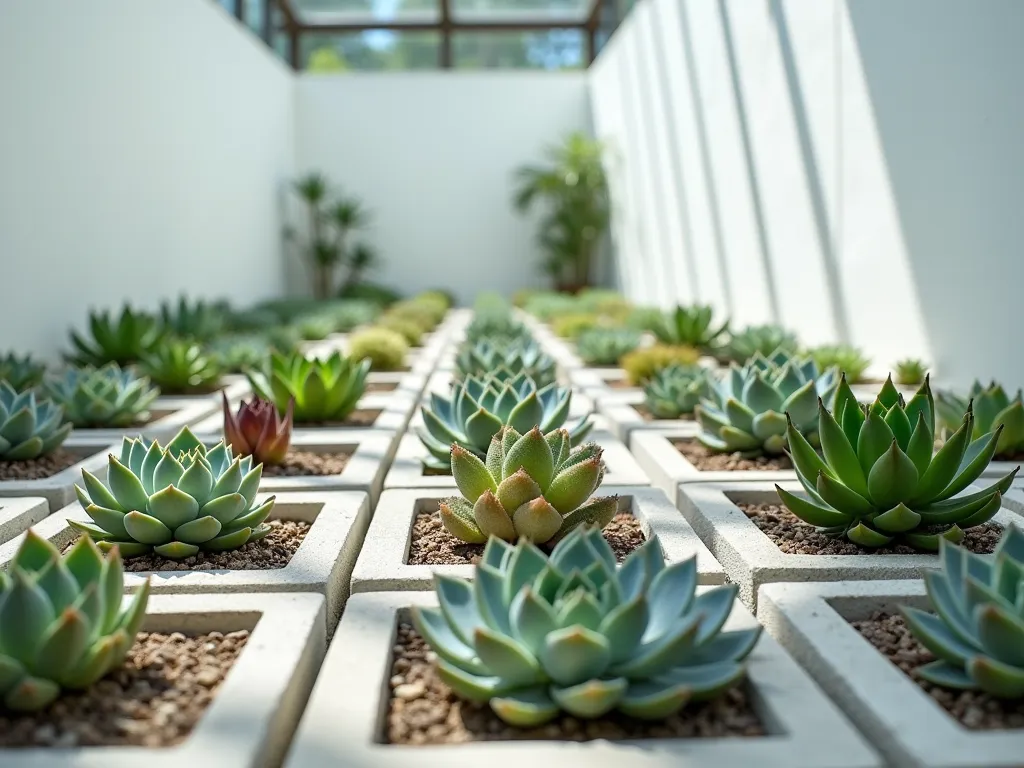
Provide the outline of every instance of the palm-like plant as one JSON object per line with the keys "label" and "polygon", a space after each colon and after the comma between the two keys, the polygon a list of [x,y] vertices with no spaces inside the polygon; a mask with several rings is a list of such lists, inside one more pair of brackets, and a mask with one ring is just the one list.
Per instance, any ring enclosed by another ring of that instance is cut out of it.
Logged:
{"label": "palm-like plant", "polygon": [[579,132],[568,136],[562,144],[548,148],[546,154],[549,166],[524,166],[517,171],[518,186],[514,198],[515,207],[525,213],[538,201],[546,201],[548,210],[541,222],[538,241],[546,254],[544,267],[559,288],[576,289],[588,285],[593,258],[606,232],[610,217],[610,202],[607,181],[602,163],[603,145]]}

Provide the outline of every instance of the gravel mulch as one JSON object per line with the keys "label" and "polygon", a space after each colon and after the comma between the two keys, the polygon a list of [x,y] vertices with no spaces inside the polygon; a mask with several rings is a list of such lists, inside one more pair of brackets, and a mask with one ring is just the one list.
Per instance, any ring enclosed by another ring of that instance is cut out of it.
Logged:
{"label": "gravel mulch", "polygon": [[696,439],[679,439],[670,441],[680,454],[701,471],[741,471],[745,470],[766,471],[788,470],[794,467],[787,456],[762,456],[751,458],[745,458],[738,453],[714,453]]}
{"label": "gravel mulch", "polygon": [[357,428],[371,428],[379,416],[383,411],[380,409],[358,409],[350,413],[348,417],[342,421],[322,422],[301,422],[295,421],[294,428],[336,428],[340,427]]}
{"label": "gravel mulch", "polygon": [[52,476],[64,470],[82,460],[83,456],[75,454],[63,449],[59,449],[48,455],[34,459],[19,461],[0,461],[0,481],[22,481],[44,479]]}
{"label": "gravel mulch", "polygon": [[324,453],[309,451],[290,450],[286,456],[283,463],[279,465],[264,465],[262,473],[264,477],[328,476],[341,474],[351,459],[352,453],[348,452]]}

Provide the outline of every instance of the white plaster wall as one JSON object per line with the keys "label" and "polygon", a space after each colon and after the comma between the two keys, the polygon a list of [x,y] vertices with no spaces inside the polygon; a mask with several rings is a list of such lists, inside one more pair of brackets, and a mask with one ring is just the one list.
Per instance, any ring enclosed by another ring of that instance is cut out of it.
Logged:
{"label": "white plaster wall", "polygon": [[292,80],[287,68],[215,4],[205,0],[91,0],[87,4],[55,0],[5,0],[0,7],[0,347],[54,357],[65,344],[67,327],[84,323],[88,309],[124,302],[147,306],[186,290],[192,296],[225,296],[244,303],[280,292],[283,278],[280,244],[280,191],[293,166]]}
{"label": "white plaster wall", "polygon": [[412,292],[434,287],[447,287],[468,303],[482,290],[509,292],[546,282],[538,268],[541,254],[534,241],[533,221],[520,217],[512,207],[515,168],[525,163],[542,162],[543,149],[574,130],[589,131],[590,117],[585,73],[517,72],[439,73],[399,73],[301,76],[297,81],[296,102],[297,167],[300,171],[321,170],[346,191],[359,196],[374,213],[374,227],[368,237],[382,254],[386,266],[374,278]]}

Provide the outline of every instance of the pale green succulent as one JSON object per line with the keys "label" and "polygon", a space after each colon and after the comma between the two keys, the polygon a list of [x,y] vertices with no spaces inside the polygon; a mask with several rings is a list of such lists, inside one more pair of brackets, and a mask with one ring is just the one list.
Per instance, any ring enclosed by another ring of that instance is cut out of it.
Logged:
{"label": "pale green succulent", "polygon": [[644,403],[651,415],[658,419],[677,419],[693,412],[702,399],[710,397],[714,380],[708,369],[694,365],[680,365],[676,364],[656,372],[648,381],[644,388]]}
{"label": "pale green succulent", "polygon": [[807,499],[777,488],[781,500],[793,514],[827,534],[845,538],[864,547],[882,547],[898,541],[923,550],[935,551],[943,538],[958,544],[964,537],[963,529],[985,524],[1001,509],[1001,495],[1008,490],[1019,468],[981,490],[960,496],[981,474],[993,456],[1001,428],[972,440],[973,416],[969,408],[959,428],[938,452],[934,452],[934,406],[928,379],[907,404],[889,379],[871,406],[859,404],[844,378],[836,395],[834,414],[819,404],[819,433],[823,459],[793,424],[788,431],[790,455]]}
{"label": "pale green succulent", "polygon": [[523,436],[511,427],[504,427],[491,440],[485,460],[456,444],[451,447],[451,466],[454,479],[463,497],[450,498],[440,504],[440,519],[450,534],[467,543],[484,543],[490,535],[509,541],[526,538],[539,544],[559,539],[580,525],[591,525],[603,529],[617,512],[617,497],[591,498],[604,476],[602,449],[594,442],[573,450],[567,430],[557,430],[544,435],[536,426]]}
{"label": "pale green succulent", "polygon": [[845,344],[837,344],[833,345],[823,345],[808,350],[808,354],[822,370],[833,367],[838,368],[841,373],[845,374],[849,383],[857,383],[862,381],[871,363],[870,358],[866,357],[861,350],[853,346]]}
{"label": "pale green succulent", "polygon": [[206,392],[216,389],[223,371],[222,363],[214,356],[210,355],[199,345],[191,341],[171,339],[164,342],[152,353],[147,355],[138,366],[140,371],[150,379],[165,394],[188,394]]}
{"label": "pale green succulent", "polygon": [[64,422],[63,409],[49,400],[37,398],[31,390],[20,394],[5,381],[0,381],[0,461],[17,461],[34,459],[51,453],[60,447],[72,429],[72,424]]}
{"label": "pale green succulent", "polygon": [[13,353],[8,353],[0,358],[0,382],[5,382],[18,392],[22,392],[37,387],[42,383],[46,369],[45,365],[34,360],[30,355],[18,356]]}
{"label": "pale green succulent", "polygon": [[995,450],[995,457],[1009,456],[1024,453],[1024,407],[1021,390],[1011,399],[1001,385],[993,381],[986,389],[976,380],[964,399],[951,392],[939,390],[936,394],[936,408],[938,417],[945,431],[953,431],[959,427],[967,410],[973,403],[973,430],[972,437],[976,439],[1002,426],[1002,431]]}
{"label": "pale green succulent", "polygon": [[945,540],[940,541],[939,558],[941,569],[925,573],[926,590],[938,616],[909,606],[900,608],[913,634],[938,659],[915,669],[915,675],[936,685],[959,690],[979,690],[1001,699],[1019,699],[1024,697],[1024,534],[1014,525],[1006,529],[992,556],[973,554]]}
{"label": "pale green succulent", "polygon": [[23,713],[42,710],[56,700],[63,689],[84,690],[123,664],[145,616],[150,588],[148,578],[130,598],[124,598],[122,559],[116,549],[105,557],[89,538],[80,538],[63,556],[54,545],[29,530],[6,571],[0,573],[0,708]]}
{"label": "pale green succulent", "polygon": [[220,335],[225,330],[230,309],[226,302],[209,302],[203,299],[192,301],[182,294],[175,303],[168,301],[162,302],[160,308],[160,318],[164,328],[179,338],[202,342],[208,342]]}
{"label": "pale green succulent", "polygon": [[513,726],[534,727],[554,719],[561,711],[578,718],[596,718],[616,710],[627,716],[648,720],[663,719],[679,711],[687,702],[711,699],[738,683],[745,675],[744,661],[759,639],[760,627],[726,632],[721,631],[735,603],[736,585],[723,585],[696,594],[698,579],[696,558],[666,566],[656,536],[628,555],[619,569],[611,547],[596,529],[576,529],[556,546],[549,557],[525,540],[513,546],[492,537],[471,581],[435,574],[435,588],[440,608],[414,608],[413,623],[437,655],[438,675],[459,697],[488,704],[498,717]]}
{"label": "pale green succulent", "polygon": [[672,311],[661,316],[658,321],[651,326],[651,330],[660,342],[669,345],[694,347],[704,352],[720,347],[722,338],[728,333],[728,320],[724,321],[716,327],[712,324],[713,307],[709,305],[694,305],[692,306],[678,306]]}
{"label": "pale green succulent", "polygon": [[[508,380],[470,377],[454,384],[448,397],[443,397],[434,392],[430,393],[430,405],[421,409],[425,427],[419,431],[420,438],[430,455],[424,461],[426,466],[438,470],[450,467],[450,451],[453,443],[484,457],[494,436],[506,424],[523,433],[537,426],[545,434],[564,425],[568,417],[572,400],[572,390],[553,383],[539,389],[527,375],[521,374]],[[577,445],[589,432],[592,425],[585,416],[568,429],[572,445]]]}
{"label": "pale green succulent", "polygon": [[615,365],[625,355],[637,349],[641,341],[641,335],[639,331],[627,328],[593,328],[580,334],[576,341],[577,352],[582,360],[589,365]]}
{"label": "pale green succulent", "polygon": [[125,427],[144,422],[149,418],[149,409],[159,394],[159,389],[152,385],[148,377],[138,375],[130,369],[121,369],[116,363],[110,363],[98,369],[90,367],[69,369],[60,377],[48,381],[44,386],[49,397],[64,410],[65,418],[77,428],[90,428]]}
{"label": "pale green succulent", "polygon": [[80,366],[103,366],[109,363],[127,365],[136,362],[155,348],[165,334],[165,328],[151,314],[134,311],[126,304],[118,317],[107,311],[89,313],[90,338],[71,330],[70,335],[75,351],[64,356],[68,362]]}
{"label": "pale green succulent", "polygon": [[497,309],[477,311],[466,329],[466,340],[472,344],[485,340],[494,341],[499,340],[504,342],[517,341],[524,343],[528,343],[532,340],[532,336],[528,328],[518,321],[505,306]]}
{"label": "pale green succulent", "polygon": [[798,349],[799,345],[796,335],[778,325],[768,324],[757,326],[749,326],[739,331],[732,332],[728,342],[718,350],[718,355],[728,361],[744,364],[757,353],[767,357],[779,350],[792,354]]}
{"label": "pale green succulent", "polygon": [[485,376],[489,375],[502,378],[513,378],[523,374],[532,378],[539,388],[556,381],[556,362],[541,350],[534,342],[523,343],[519,341],[496,343],[485,339],[475,344],[464,344],[456,358],[457,378],[461,379],[469,376]]}
{"label": "pale green succulent", "polygon": [[366,380],[370,365],[370,359],[355,360],[336,352],[324,359],[311,359],[298,352],[287,355],[276,352],[271,353],[269,366],[262,372],[253,371],[246,374],[254,392],[262,399],[272,401],[283,416],[290,402],[294,399],[294,422],[299,423],[323,423],[342,422],[352,413],[365,390]]}
{"label": "pale green succulent", "polygon": [[252,456],[235,457],[223,441],[208,450],[185,426],[164,449],[157,441],[124,438],[119,457],[110,454],[106,485],[87,471],[83,470],[84,489],[76,485],[79,502],[95,524],[69,520],[70,526],[95,539],[101,548],[118,547],[125,558],[152,552],[173,559],[189,557],[199,552],[232,550],[262,538],[271,531],[264,522],[274,507],[274,496],[257,505],[254,500],[260,483],[263,465],[252,466]]}

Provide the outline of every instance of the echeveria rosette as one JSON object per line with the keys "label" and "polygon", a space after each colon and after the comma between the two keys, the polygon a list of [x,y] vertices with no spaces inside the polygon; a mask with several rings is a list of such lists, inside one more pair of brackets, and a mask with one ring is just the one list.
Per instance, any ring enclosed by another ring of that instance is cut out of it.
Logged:
{"label": "echeveria rosette", "polygon": [[17,392],[22,392],[37,387],[42,383],[47,367],[34,359],[29,355],[18,356],[13,353],[8,353],[0,358],[0,382],[5,382]]}
{"label": "echeveria rosette", "polygon": [[581,359],[588,365],[615,365],[625,355],[637,349],[642,341],[641,332],[630,328],[594,328],[583,332],[576,338],[576,350]]}
{"label": "echeveria rosette", "polygon": [[110,363],[100,368],[72,368],[64,372],[63,376],[47,381],[45,387],[46,394],[64,410],[65,418],[77,428],[122,428],[145,422],[149,417],[149,408],[160,394],[160,389],[153,385],[148,377],[137,375],[131,367],[123,369],[115,363]]}
{"label": "echeveria rosette", "polygon": [[255,499],[262,473],[262,465],[252,466],[252,457],[236,457],[222,441],[209,450],[185,426],[164,449],[157,441],[125,438],[119,456],[110,455],[106,484],[83,469],[84,489],[76,485],[78,499],[93,523],[68,520],[72,527],[96,540],[100,548],[118,547],[125,558],[154,552],[164,557],[178,559],[192,556],[201,551],[221,551],[232,550],[268,535],[270,529],[264,522],[273,509],[275,498],[271,497],[257,505]]}
{"label": "echeveria rosette", "polygon": [[414,608],[413,623],[437,655],[438,675],[459,697],[488,704],[501,719],[512,726],[533,727],[554,719],[561,711],[578,718],[596,718],[616,710],[628,716],[648,720],[663,719],[679,711],[687,702],[711,699],[738,683],[745,675],[744,660],[758,641],[760,627],[726,632],[721,631],[735,603],[736,585],[724,585],[696,594],[698,578],[695,558],[666,566],[656,536],[628,555],[619,569],[610,546],[596,529],[575,529],[556,546],[549,557],[526,540],[512,547],[498,539],[490,539],[472,581],[434,575],[439,608]]}
{"label": "echeveria rosette", "polygon": [[[448,398],[431,392],[429,405],[422,408],[424,427],[419,430],[420,439],[430,454],[423,463],[432,469],[446,469],[450,464],[451,445],[457,444],[483,457],[493,438],[503,426],[509,425],[522,434],[537,426],[545,434],[564,425],[569,415],[572,394],[570,389],[561,387],[554,383],[538,388],[530,377],[522,374],[507,380],[471,377],[453,385]],[[585,416],[569,429],[572,445],[578,445],[590,430],[592,424]]]}
{"label": "echeveria rosette", "polygon": [[711,305],[694,305],[692,306],[678,306],[672,311],[662,316],[650,329],[659,341],[665,344],[691,346],[706,352],[719,346],[722,338],[728,331],[728,319],[716,327],[711,323],[714,311]]}
{"label": "echeveria rosette", "polygon": [[490,535],[510,542],[525,538],[539,544],[558,540],[582,524],[603,529],[617,512],[618,497],[590,498],[604,477],[601,447],[592,442],[572,451],[569,432],[557,429],[546,436],[536,427],[523,436],[511,427],[504,427],[491,441],[485,460],[455,444],[451,450],[452,474],[462,496],[448,499],[440,504],[440,518],[447,531],[466,543],[485,543]]}
{"label": "echeveria rosette", "polygon": [[344,421],[355,409],[365,389],[370,360],[366,359],[356,361],[337,352],[324,359],[308,359],[300,352],[282,354],[275,351],[271,355],[267,372],[249,372],[247,376],[254,393],[262,399],[272,401],[282,415],[294,399],[293,420],[298,423],[322,422],[327,423]]}
{"label": "echeveria rosette", "polygon": [[290,400],[284,417],[279,417],[275,405],[256,396],[249,401],[241,401],[237,414],[232,413],[226,394],[222,393],[223,429],[225,442],[237,456],[252,456],[256,462],[263,465],[279,465],[283,463],[288,452],[292,433],[294,400]]}
{"label": "echeveria rosette", "polygon": [[37,398],[32,390],[19,393],[5,381],[0,381],[0,461],[25,461],[48,455],[61,446],[71,431],[73,425],[64,422],[63,409],[49,400]]}
{"label": "echeveria rosette", "polygon": [[478,342],[463,345],[455,359],[457,378],[462,379],[471,376],[489,376],[502,380],[515,378],[521,375],[529,376],[539,388],[554,382],[556,378],[556,365],[554,360],[540,349],[532,340],[523,342],[517,339],[510,341],[484,339]]}
{"label": "echeveria rosette", "polygon": [[998,698],[1017,699],[1024,697],[1024,545],[1024,534],[1014,525],[1006,529],[992,556],[973,554],[945,540],[940,541],[940,569],[927,572],[924,577],[927,591],[936,614],[905,606],[901,610],[913,634],[937,659],[916,669],[914,674],[927,681],[948,688],[964,690],[979,690]]}
{"label": "echeveria rosette", "polygon": [[708,369],[694,365],[672,365],[655,373],[644,387],[645,405],[651,415],[658,419],[677,419],[685,415],[692,414],[701,400],[711,396],[712,377]]}
{"label": "echeveria rosette", "polygon": [[89,326],[91,339],[71,330],[70,337],[75,350],[64,356],[68,362],[80,366],[91,366],[100,367],[112,362],[122,366],[137,362],[154,349],[165,335],[165,330],[155,317],[143,312],[137,312],[125,305],[118,317],[107,311],[89,313]]}
{"label": "echeveria rosette", "polygon": [[63,690],[84,690],[123,664],[144,618],[150,589],[148,578],[129,598],[124,597],[123,571],[120,555],[116,548],[105,556],[88,537],[79,538],[63,556],[52,543],[29,531],[5,572],[0,572],[0,710],[23,712],[40,711],[55,701]]}
{"label": "echeveria rosette", "polygon": [[1003,387],[994,381],[986,388],[975,380],[965,400],[951,392],[939,390],[936,394],[936,406],[938,418],[945,429],[951,432],[957,428],[969,406],[973,403],[974,426],[972,435],[975,439],[999,427],[1003,428],[995,450],[996,458],[1024,453],[1024,405],[1020,389],[1011,400]]}
{"label": "echeveria rosette", "polygon": [[731,333],[728,343],[718,351],[720,357],[728,361],[744,364],[758,353],[764,356],[769,356],[780,350],[793,355],[800,346],[795,334],[777,325],[767,324],[766,325],[750,326]]}
{"label": "echeveria rosette", "polygon": [[889,378],[871,406],[858,403],[844,376],[836,396],[834,414],[819,402],[819,433],[823,459],[794,425],[788,429],[789,453],[808,498],[803,498],[777,487],[781,500],[797,517],[831,535],[842,536],[859,545],[874,548],[900,542],[925,551],[937,550],[942,539],[957,543],[963,540],[963,530],[986,523],[1001,509],[1001,495],[1008,490],[1019,467],[984,489],[958,496],[980,476],[995,452],[1000,429],[972,441],[973,415],[969,407],[960,427],[938,451],[934,452],[934,403],[928,379],[906,404]]}

